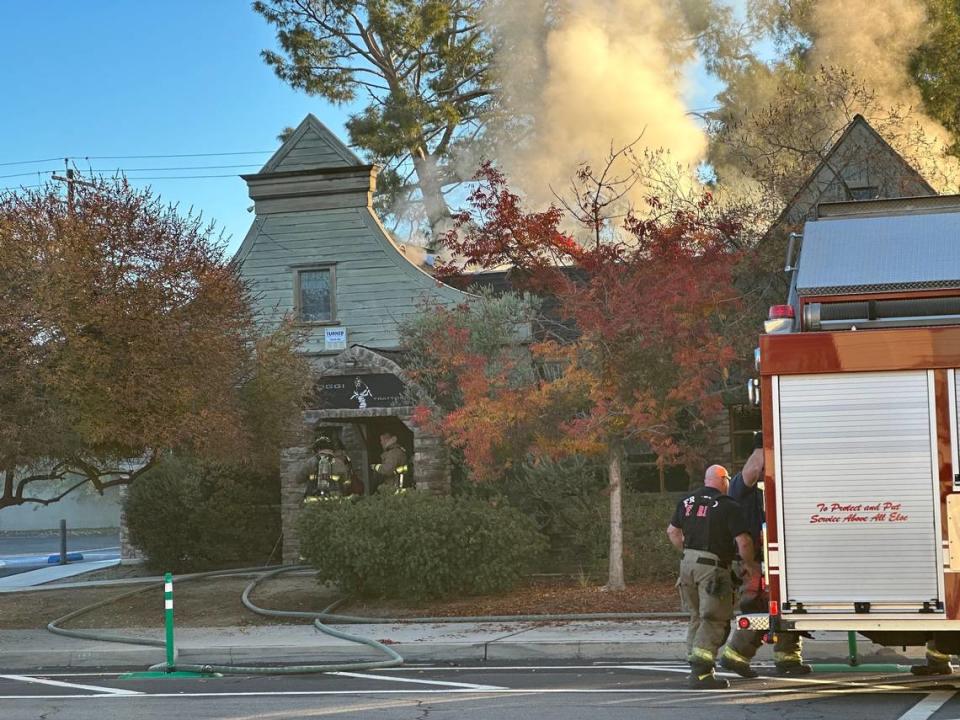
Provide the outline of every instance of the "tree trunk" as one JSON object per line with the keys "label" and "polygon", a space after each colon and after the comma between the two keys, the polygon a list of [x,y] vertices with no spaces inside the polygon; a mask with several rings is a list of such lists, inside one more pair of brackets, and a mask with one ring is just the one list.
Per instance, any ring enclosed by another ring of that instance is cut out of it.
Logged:
{"label": "tree trunk", "polygon": [[15,465],[4,465],[4,479],[2,500],[12,501],[14,494],[14,487]]}
{"label": "tree trunk", "polygon": [[438,238],[445,230],[450,216],[450,212],[442,192],[442,188],[438,179],[436,165],[434,157],[426,154],[420,148],[410,151],[423,200],[424,208],[431,229],[430,248],[435,249]]}
{"label": "tree trunk", "polygon": [[625,589],[623,562],[622,491],[622,449],[618,443],[614,443],[611,447],[608,454],[608,472],[610,496],[610,536],[608,581],[607,586],[608,590],[616,591]]}

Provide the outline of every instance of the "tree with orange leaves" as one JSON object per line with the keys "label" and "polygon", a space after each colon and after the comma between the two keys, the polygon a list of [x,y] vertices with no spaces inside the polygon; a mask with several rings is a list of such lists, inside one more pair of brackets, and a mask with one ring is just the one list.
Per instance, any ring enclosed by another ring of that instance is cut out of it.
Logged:
{"label": "tree with orange leaves", "polygon": [[[554,371],[537,382],[511,384],[506,375],[487,366],[461,342],[444,344],[437,349],[456,370],[463,403],[437,419],[452,445],[461,448],[476,480],[490,478],[529,453],[536,457],[587,455],[604,459],[608,472],[610,509],[609,589],[623,589],[621,492],[624,445],[640,441],[657,453],[660,463],[705,463],[703,438],[721,405],[720,392],[737,352],[725,332],[741,303],[733,281],[739,223],[711,212],[709,194],[691,207],[672,211],[650,197],[646,218],[627,211],[618,222],[613,218],[634,178],[614,176],[612,159],[599,173],[586,166],[578,173],[574,199],[540,212],[526,212],[520,197],[511,192],[503,175],[489,165],[481,171],[481,185],[470,195],[471,210],[459,214],[445,243],[464,264],[444,266],[443,274],[453,280],[466,264],[487,268],[507,264],[519,270],[534,289],[555,299],[559,332],[548,332],[531,348],[534,364]],[[589,231],[589,238],[577,240],[565,229],[576,225]]]}
{"label": "tree with orange leaves", "polygon": [[294,418],[306,386],[308,368],[295,352],[295,338],[287,332],[260,337],[254,321],[246,289],[208,225],[159,202],[148,190],[134,190],[123,180],[101,180],[78,187],[68,203],[54,186],[0,197],[0,505],[49,504],[86,485],[98,491],[132,482],[168,450],[179,449],[214,461],[267,463],[279,445],[285,418]]}

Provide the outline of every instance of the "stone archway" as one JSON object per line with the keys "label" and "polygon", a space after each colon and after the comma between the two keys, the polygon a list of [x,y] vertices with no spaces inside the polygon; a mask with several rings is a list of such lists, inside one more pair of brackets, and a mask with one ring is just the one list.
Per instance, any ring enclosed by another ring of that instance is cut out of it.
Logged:
{"label": "stone archway", "polygon": [[[283,546],[283,559],[286,564],[299,561],[299,541],[296,531],[297,520],[301,511],[304,488],[300,479],[313,457],[310,442],[313,428],[323,422],[340,423],[372,422],[378,419],[395,418],[412,432],[412,463],[417,491],[441,495],[450,492],[450,470],[447,450],[439,436],[411,422],[417,405],[432,405],[432,401],[419,386],[408,377],[401,366],[386,356],[361,346],[353,346],[338,355],[315,363],[315,386],[303,415],[303,428],[300,445],[288,448],[281,455],[281,512],[284,539]],[[376,379],[389,387],[390,397],[377,396],[372,390],[362,407],[341,407],[350,404],[344,399],[350,397],[350,384],[356,378]],[[397,394],[398,387],[403,389],[402,394]]]}

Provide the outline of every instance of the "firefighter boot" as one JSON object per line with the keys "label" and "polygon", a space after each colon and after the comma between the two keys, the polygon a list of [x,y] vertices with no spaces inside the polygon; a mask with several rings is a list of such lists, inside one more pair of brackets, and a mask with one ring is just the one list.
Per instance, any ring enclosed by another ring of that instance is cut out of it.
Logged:
{"label": "firefighter boot", "polygon": [[910,670],[913,675],[920,676],[949,675],[953,673],[953,668],[951,663],[947,662],[946,663],[934,662],[916,666],[912,666]]}
{"label": "firefighter boot", "polygon": [[949,675],[953,673],[953,668],[950,661],[950,655],[939,651],[936,646],[934,640],[927,643],[925,655],[927,664],[911,667],[911,673],[918,676]]}
{"label": "firefighter boot", "polygon": [[760,674],[750,666],[750,662],[743,656],[737,653],[727,646],[725,646],[722,651],[719,660],[719,665],[725,669],[735,673],[745,678],[756,678]]}
{"label": "firefighter boot", "polygon": [[693,689],[713,690],[720,689],[725,689],[729,687],[729,681],[724,678],[718,678],[714,673],[714,667],[710,665],[698,663],[691,663],[691,672],[688,676],[688,686]]}
{"label": "firefighter boot", "polygon": [[775,668],[777,676],[791,676],[806,675],[812,673],[812,666],[798,661],[792,661],[790,662],[779,662],[775,663]]}

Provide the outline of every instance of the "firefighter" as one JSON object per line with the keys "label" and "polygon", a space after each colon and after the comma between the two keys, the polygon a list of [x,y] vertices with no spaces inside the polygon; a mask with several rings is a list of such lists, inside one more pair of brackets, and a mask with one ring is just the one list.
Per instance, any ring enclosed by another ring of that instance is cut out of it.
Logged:
{"label": "firefighter", "polygon": [[666,532],[672,544],[683,552],[678,583],[685,607],[690,611],[687,644],[691,673],[688,677],[690,687],[697,689],[721,689],[729,686],[728,680],[714,676],[715,653],[728,637],[734,602],[734,579],[731,571],[734,543],[739,549],[747,580],[759,575],[759,568],[754,560],[753,542],[739,504],[727,495],[730,477],[726,469],[718,464],[707,468],[704,482],[705,486],[679,502]]}
{"label": "firefighter", "polygon": [[[728,494],[740,503],[756,550],[755,561],[762,561],[762,528],[764,521],[764,504],[762,491],[757,485],[764,472],[764,455],[762,434],[756,433],[754,439],[754,448],[742,471],[732,478]],[[758,673],[749,664],[763,642],[764,631],[736,629],[722,651],[719,660],[721,666],[747,678],[757,677]],[[793,632],[778,632],[775,637],[774,660],[777,674],[784,676],[809,674],[812,667],[802,662],[800,634]],[[769,597],[762,585],[761,578],[758,574],[752,582],[745,585],[741,593],[740,610],[747,613],[767,613]]]}
{"label": "firefighter", "polygon": [[400,490],[408,488],[410,475],[406,452],[403,447],[399,444],[396,436],[389,432],[384,432],[379,436],[382,450],[380,463],[370,465],[378,480],[374,485],[373,492],[380,492],[381,487],[385,488],[383,492]]}
{"label": "firefighter", "polygon": [[343,489],[342,483],[350,479],[350,461],[338,438],[325,431],[321,431],[316,438],[313,448],[316,459],[316,464],[309,476],[305,497],[307,501],[335,494],[341,494]]}

